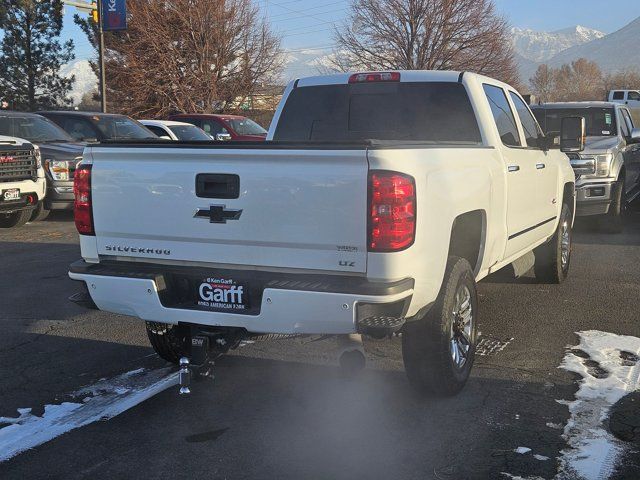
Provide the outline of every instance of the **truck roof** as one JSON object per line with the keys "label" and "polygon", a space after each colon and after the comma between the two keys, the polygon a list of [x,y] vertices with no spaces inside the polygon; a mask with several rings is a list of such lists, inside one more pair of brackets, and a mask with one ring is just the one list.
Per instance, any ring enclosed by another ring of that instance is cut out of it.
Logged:
{"label": "truck roof", "polygon": [[[486,82],[515,90],[514,88],[507,84],[499,81],[495,79],[471,72],[457,71],[431,70],[381,70],[378,72],[396,72],[400,73],[400,82],[459,82],[466,77],[474,77],[480,82]],[[354,71],[352,72],[324,75],[312,76],[300,78],[292,82],[298,87],[328,85],[343,84],[347,84],[351,75],[359,73],[378,73],[375,71]]]}
{"label": "truck roof", "polygon": [[532,109],[537,108],[559,109],[574,108],[614,108],[621,105],[613,102],[603,101],[577,101],[575,102],[551,102],[533,105],[531,107]]}

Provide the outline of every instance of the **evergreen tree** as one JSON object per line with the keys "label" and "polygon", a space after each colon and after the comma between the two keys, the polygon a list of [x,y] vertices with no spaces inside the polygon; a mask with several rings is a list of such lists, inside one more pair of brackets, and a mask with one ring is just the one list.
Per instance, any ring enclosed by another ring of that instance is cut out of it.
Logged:
{"label": "evergreen tree", "polygon": [[8,101],[13,109],[32,110],[70,105],[72,101],[68,96],[75,81],[74,77],[65,78],[60,75],[60,67],[74,59],[72,40],[61,44],[59,38],[62,28],[63,17],[61,0],[0,0],[0,12],[4,12],[3,17],[3,36],[0,42],[0,98]]}

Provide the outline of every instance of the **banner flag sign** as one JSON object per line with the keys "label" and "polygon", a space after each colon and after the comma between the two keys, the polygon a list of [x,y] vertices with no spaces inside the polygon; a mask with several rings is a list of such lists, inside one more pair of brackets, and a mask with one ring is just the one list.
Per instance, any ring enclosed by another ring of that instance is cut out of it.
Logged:
{"label": "banner flag sign", "polygon": [[102,23],[102,29],[105,31],[124,30],[127,28],[126,15],[126,0],[102,0],[102,13],[101,17]]}

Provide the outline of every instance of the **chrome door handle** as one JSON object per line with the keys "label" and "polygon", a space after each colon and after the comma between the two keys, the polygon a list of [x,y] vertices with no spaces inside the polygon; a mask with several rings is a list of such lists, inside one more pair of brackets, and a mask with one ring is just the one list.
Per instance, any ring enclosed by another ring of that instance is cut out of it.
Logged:
{"label": "chrome door handle", "polygon": [[536,163],[536,168],[539,169],[544,169],[546,165],[543,163],[538,163],[537,165]]}
{"label": "chrome door handle", "polygon": [[517,165],[509,165],[508,168],[508,172],[515,172],[520,170],[520,167]]}

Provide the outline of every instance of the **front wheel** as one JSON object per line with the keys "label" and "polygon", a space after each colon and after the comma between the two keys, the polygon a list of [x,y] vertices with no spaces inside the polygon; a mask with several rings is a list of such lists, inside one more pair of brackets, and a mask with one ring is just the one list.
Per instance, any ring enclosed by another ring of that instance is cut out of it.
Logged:
{"label": "front wheel", "polygon": [[22,226],[28,222],[31,217],[32,213],[32,209],[26,209],[18,211],[7,214],[0,213],[0,228],[13,228]]}
{"label": "front wheel", "polygon": [[599,216],[598,220],[600,229],[604,232],[607,233],[617,234],[622,232],[624,227],[624,221],[625,207],[623,191],[624,193],[624,176],[622,179],[614,183],[612,187],[612,200],[607,214]]}
{"label": "front wheel", "polygon": [[402,335],[402,351],[405,370],[410,384],[417,392],[446,396],[454,395],[461,391],[469,377],[475,357],[476,341],[476,332],[478,320],[478,304],[475,279],[469,262],[465,259],[452,256],[448,260],[444,278],[440,292],[433,307],[421,318],[406,323]]}
{"label": "front wheel", "polygon": [[30,218],[30,221],[33,222],[42,221],[46,219],[49,215],[50,214],[50,210],[45,208],[43,201],[39,202],[35,209],[34,209]]}
{"label": "front wheel", "polygon": [[553,237],[546,243],[538,247],[534,250],[535,258],[535,264],[534,268],[536,277],[539,282],[544,283],[558,284],[563,282],[568,276],[572,250],[572,219],[571,212],[567,204],[563,204],[559,222]]}

